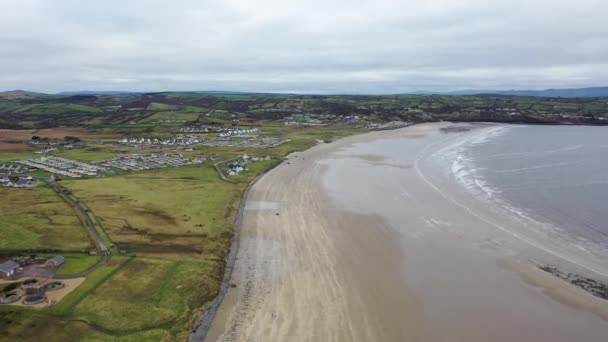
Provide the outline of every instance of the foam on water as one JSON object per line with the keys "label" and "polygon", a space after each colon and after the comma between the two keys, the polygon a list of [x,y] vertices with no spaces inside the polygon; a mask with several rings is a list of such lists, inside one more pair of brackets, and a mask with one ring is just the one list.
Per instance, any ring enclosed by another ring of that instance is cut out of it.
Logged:
{"label": "foam on water", "polygon": [[[606,247],[599,243],[565,230],[549,222],[544,222],[534,218],[534,214],[503,198],[501,190],[489,182],[484,176],[487,170],[478,166],[470,153],[470,149],[476,145],[493,143],[496,139],[510,132],[510,130],[526,126],[499,126],[491,128],[485,128],[473,133],[465,133],[453,143],[433,153],[430,157],[445,165],[449,165],[448,177],[455,179],[465,190],[477,199],[486,203],[488,208],[497,213],[506,213],[517,222],[519,232],[537,241],[539,245],[563,246],[565,249],[577,251],[581,254],[593,259],[601,258],[607,255]],[[578,150],[582,148],[580,144],[558,149],[538,152],[508,153],[482,157],[486,160],[516,155],[526,158],[540,153],[547,154]],[[511,169],[502,172],[518,172],[530,169],[540,169],[575,164],[571,162],[558,163]]]}

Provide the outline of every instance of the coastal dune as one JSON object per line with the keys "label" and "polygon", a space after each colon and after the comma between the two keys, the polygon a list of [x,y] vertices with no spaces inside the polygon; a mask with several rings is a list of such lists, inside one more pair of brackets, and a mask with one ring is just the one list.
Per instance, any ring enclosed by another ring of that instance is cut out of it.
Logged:
{"label": "coastal dune", "polygon": [[[240,234],[240,244],[229,288],[207,334],[206,341],[502,341],[525,340],[545,341],[600,340],[608,335],[608,308],[605,302],[562,280],[538,269],[533,261],[555,258],[490,225],[436,190],[446,191],[438,175],[424,169],[424,152],[451,138],[438,133],[443,124],[426,124],[393,131],[377,132],[346,138],[330,144],[321,144],[307,151],[291,154],[287,161],[264,176],[253,186],[247,196]],[[396,161],[383,154],[384,149],[403,157]],[[489,217],[479,208],[485,220],[500,221],[503,217]],[[505,218],[504,225],[512,224]]]}

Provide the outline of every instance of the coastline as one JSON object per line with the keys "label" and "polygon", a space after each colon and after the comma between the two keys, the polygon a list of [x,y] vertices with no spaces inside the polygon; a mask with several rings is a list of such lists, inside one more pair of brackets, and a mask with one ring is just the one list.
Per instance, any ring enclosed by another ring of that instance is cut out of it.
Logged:
{"label": "coastline", "polygon": [[[242,228],[243,213],[250,190],[262,177],[283,163],[286,158],[283,158],[266,170],[255,177],[248,185],[241,195],[238,208],[235,215],[234,230],[229,249],[229,253],[226,255],[224,273],[219,294],[212,300],[206,303],[199,309],[200,315],[189,334],[188,341],[193,342],[204,341],[208,333],[219,307],[222,303],[230,284],[234,267],[239,249],[241,228]],[[222,173],[218,171],[219,174],[224,177]]]}
{"label": "coastline", "polygon": [[[320,143],[305,150],[298,150],[290,152],[271,167],[258,175],[249,183],[241,195],[238,208],[235,215],[234,228],[234,232],[225,261],[225,269],[219,293],[214,299],[206,303],[199,309],[200,315],[196,320],[188,336],[188,341],[193,342],[204,341],[209,332],[211,326],[219,308],[222,303],[231,284],[232,275],[239,249],[240,241],[240,234],[242,227],[243,215],[249,193],[252,187],[264,176],[284,163],[289,157],[295,153],[304,152],[316,147],[320,144],[327,144],[329,143],[319,142]],[[345,137],[341,137],[330,142],[330,144],[349,137],[365,135],[374,132],[397,130],[416,125],[415,123],[408,123],[406,126],[373,130]],[[215,164],[214,166],[217,170],[219,175],[225,180],[227,180],[219,170]]]}
{"label": "coastline", "polygon": [[[355,194],[318,188],[318,176],[329,177],[325,163],[351,162],[351,158],[370,166],[386,166],[407,172],[409,166],[384,163],[383,159],[372,154],[343,154],[355,144],[379,140],[410,138],[411,144],[420,144],[431,130],[444,124],[425,124],[390,132],[372,132],[343,138],[341,143],[320,145],[288,156],[291,166],[283,165],[272,178],[260,178],[248,188],[247,197],[240,211],[239,233],[244,249],[240,245],[231,273],[237,288],[227,288],[215,310],[205,333],[209,341],[260,340],[333,340],[337,341],[376,340],[440,340],[452,334],[481,342],[480,334],[505,330],[503,340],[532,336],[534,325],[516,316],[520,310],[536,311],[547,319],[547,312],[557,312],[555,320],[566,322],[573,319],[572,332],[581,332],[584,324],[572,310],[588,312],[581,318],[606,320],[606,304],[570,284],[539,269],[529,260],[537,255],[536,251],[524,257],[514,255],[514,250],[530,250],[500,233],[490,232],[473,218],[438,200],[422,182],[408,183],[423,202],[432,200],[433,205],[420,208],[399,221],[415,222],[421,209],[433,214],[420,226],[406,225],[405,240],[402,246],[397,243],[405,237],[395,232],[397,223],[385,220],[391,216],[368,213],[364,206],[346,204]],[[463,315],[453,322],[446,321],[444,315],[468,307],[475,312],[489,310],[485,303],[463,302],[458,298],[448,298],[439,290],[448,280],[464,298],[468,294],[509,307],[518,302],[519,310],[502,310],[493,305],[493,313],[516,321],[498,329],[487,323],[479,332],[471,331],[470,320],[482,322],[492,316]],[[461,271],[454,267],[443,269],[446,258],[457,265],[466,265],[473,273],[469,278],[461,279]],[[473,237],[461,235],[451,224],[475,227]],[[497,277],[486,285],[474,279],[486,273]],[[602,331],[602,323],[593,319],[594,328],[584,335],[589,336]],[[419,241],[449,249],[435,254]],[[555,332],[555,341],[567,340],[574,336]],[[434,216],[448,214],[457,221],[450,223]],[[515,327],[521,330],[517,336],[507,332]],[[312,310],[319,313],[317,318],[305,316]],[[506,296],[504,300],[492,297],[496,292]],[[468,250],[472,246],[480,250],[472,254]],[[327,191],[346,197],[327,196]],[[373,186],[383,186],[381,179]],[[245,215],[247,202],[251,206]],[[243,226],[248,230],[242,235]]]}

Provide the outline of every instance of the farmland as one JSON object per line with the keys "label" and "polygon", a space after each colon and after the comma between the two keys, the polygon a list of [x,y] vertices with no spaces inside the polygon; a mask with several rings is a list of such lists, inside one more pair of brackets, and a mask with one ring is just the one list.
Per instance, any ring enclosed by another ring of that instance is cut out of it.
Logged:
{"label": "farmland", "polygon": [[252,123],[262,120],[280,120],[290,115],[301,113],[363,116],[378,121],[400,120],[414,122],[444,120],[467,121],[475,120],[483,121],[549,123],[564,122],[602,124],[599,118],[608,116],[608,98],[555,98],[497,95],[468,95],[464,96],[426,95],[341,96],[254,94],[227,95],[191,93],[166,93],[132,94],[123,96],[95,95],[81,95],[67,96],[36,94],[23,95],[7,92],[0,94],[0,128],[19,128],[24,129],[62,127],[84,127],[92,129],[114,128],[103,132],[117,133],[117,129],[152,131],[159,129],[168,120],[205,123],[230,123],[237,119],[241,124]]}

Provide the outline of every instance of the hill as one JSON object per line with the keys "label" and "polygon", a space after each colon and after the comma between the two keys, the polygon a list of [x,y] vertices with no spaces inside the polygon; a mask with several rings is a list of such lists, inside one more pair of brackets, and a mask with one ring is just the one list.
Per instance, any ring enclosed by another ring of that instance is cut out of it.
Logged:
{"label": "hill", "polygon": [[608,96],[608,87],[591,87],[589,88],[552,89],[540,90],[510,90],[506,91],[494,90],[465,90],[443,93],[441,94],[450,95],[471,95],[488,94],[514,96],[525,96],[563,98],[571,98],[604,97]]}

